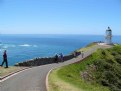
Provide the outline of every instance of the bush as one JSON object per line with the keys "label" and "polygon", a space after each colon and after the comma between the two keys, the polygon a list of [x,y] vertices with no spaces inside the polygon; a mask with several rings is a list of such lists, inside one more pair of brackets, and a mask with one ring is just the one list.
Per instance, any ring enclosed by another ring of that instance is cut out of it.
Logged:
{"label": "bush", "polygon": [[106,55],[105,51],[103,50],[102,49],[102,54],[105,55]]}
{"label": "bush", "polygon": [[118,79],[113,71],[105,71],[104,74],[104,78],[107,80],[109,80],[107,81],[111,84],[113,84],[117,83]]}
{"label": "bush", "polygon": [[104,86],[109,86],[109,84],[107,80],[103,79],[101,79],[101,84]]}
{"label": "bush", "polygon": [[121,55],[117,55],[116,57],[115,55],[115,61],[116,59],[117,63],[121,64]]}
{"label": "bush", "polygon": [[106,61],[111,64],[111,65],[115,63],[115,60],[113,59],[107,59]]}
{"label": "bush", "polygon": [[118,88],[114,85],[110,85],[110,90],[113,91],[121,91],[121,89]]}
{"label": "bush", "polygon": [[112,53],[110,53],[114,56],[118,54],[117,53],[116,51],[112,51]]}

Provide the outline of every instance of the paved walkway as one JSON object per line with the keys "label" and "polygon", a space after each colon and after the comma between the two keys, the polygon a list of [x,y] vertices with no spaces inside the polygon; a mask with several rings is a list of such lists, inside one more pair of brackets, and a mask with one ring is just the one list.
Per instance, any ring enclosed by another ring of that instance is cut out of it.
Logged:
{"label": "paved walkway", "polygon": [[[50,69],[57,67],[60,67],[66,65],[71,64],[75,62],[80,61],[82,59],[81,55],[77,57],[62,63],[56,63],[52,64],[44,65],[38,67],[34,67],[30,69],[24,71],[9,78],[5,80],[2,80],[0,83],[0,91],[46,91],[45,81],[47,73],[48,73]],[[93,48],[84,53],[84,58],[88,56],[94,52],[97,48],[106,48],[108,47],[100,46],[94,46]]]}

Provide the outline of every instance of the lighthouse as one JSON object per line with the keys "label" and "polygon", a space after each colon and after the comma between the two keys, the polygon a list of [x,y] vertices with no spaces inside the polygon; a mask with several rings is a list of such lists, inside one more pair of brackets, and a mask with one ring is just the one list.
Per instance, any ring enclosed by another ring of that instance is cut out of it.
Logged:
{"label": "lighthouse", "polygon": [[108,29],[106,31],[105,43],[109,45],[113,44],[112,43],[112,31],[109,26]]}

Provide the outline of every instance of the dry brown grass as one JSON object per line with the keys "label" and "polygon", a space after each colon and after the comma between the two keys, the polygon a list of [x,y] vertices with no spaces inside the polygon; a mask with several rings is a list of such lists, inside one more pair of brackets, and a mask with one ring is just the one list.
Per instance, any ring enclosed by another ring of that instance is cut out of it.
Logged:
{"label": "dry brown grass", "polygon": [[0,67],[0,77],[5,76],[11,73],[16,72],[25,68],[26,67],[18,67],[12,66],[8,68]]}

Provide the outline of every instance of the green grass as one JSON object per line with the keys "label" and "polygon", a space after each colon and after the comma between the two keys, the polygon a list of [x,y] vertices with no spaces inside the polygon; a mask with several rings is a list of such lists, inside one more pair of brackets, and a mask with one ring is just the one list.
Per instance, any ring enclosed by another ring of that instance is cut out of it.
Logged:
{"label": "green grass", "polygon": [[[99,49],[94,53],[92,55],[85,59],[80,62],[76,63],[66,66],[60,68],[53,71],[52,72],[49,77],[49,91],[121,91],[121,56],[121,46],[119,45],[118,45],[114,47],[109,49]],[[83,79],[82,73],[83,73],[86,72],[90,75],[91,75],[91,80],[90,78],[88,75],[86,79],[84,77]],[[97,70],[92,69],[91,66],[92,64],[96,69]],[[88,77],[90,80],[87,80]]]}
{"label": "green grass", "polygon": [[[49,88],[50,90],[48,91],[109,91],[108,88],[106,88],[95,83],[92,84],[87,82],[81,78],[80,74],[80,70],[82,70],[82,71],[86,68],[85,65],[87,65],[87,64],[92,62],[82,61],[84,62],[74,64],[63,67],[61,69],[57,69],[53,71],[52,72],[49,77],[49,84],[50,84]],[[91,58],[87,58],[86,60],[90,59]]]}
{"label": "green grass", "polygon": [[97,43],[93,42],[95,43],[90,43],[90,44],[83,48],[78,49],[77,51],[80,52],[80,51],[84,51],[84,52],[97,45]]}
{"label": "green grass", "polygon": [[58,70],[57,74],[60,79],[65,81],[66,82],[67,82],[73,85],[74,88],[79,88],[84,90],[81,91],[109,91],[108,88],[98,85],[100,84],[95,83],[91,84],[92,83],[87,82],[83,79],[82,79],[81,75],[81,71],[84,71],[85,70],[87,65],[92,64],[95,59],[97,58],[97,54],[95,54],[97,53],[93,54],[93,56],[89,57],[81,62],[79,63],[73,64],[63,67],[62,68]]}
{"label": "green grass", "polygon": [[55,69],[57,70],[53,70],[51,74],[49,76],[49,91],[84,91],[80,89],[81,88],[75,87],[77,88],[73,87],[73,85],[69,83],[64,81],[65,80],[60,79],[57,74],[59,69]]}

